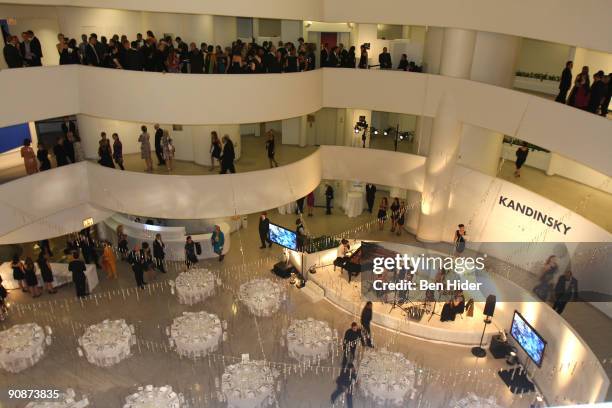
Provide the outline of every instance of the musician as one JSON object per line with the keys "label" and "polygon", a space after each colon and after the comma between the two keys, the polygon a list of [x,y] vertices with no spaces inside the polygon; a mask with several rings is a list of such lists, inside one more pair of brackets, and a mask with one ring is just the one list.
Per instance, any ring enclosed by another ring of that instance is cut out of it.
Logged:
{"label": "musician", "polygon": [[459,290],[452,299],[445,303],[442,309],[440,320],[443,322],[446,321],[454,321],[457,314],[463,314],[465,309],[465,299],[463,293]]}

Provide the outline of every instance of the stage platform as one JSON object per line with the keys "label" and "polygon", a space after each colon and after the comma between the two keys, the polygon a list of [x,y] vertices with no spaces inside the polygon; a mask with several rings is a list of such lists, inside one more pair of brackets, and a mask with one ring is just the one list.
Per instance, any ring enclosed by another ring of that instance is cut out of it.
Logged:
{"label": "stage platform", "polygon": [[[469,347],[478,346],[482,334],[484,317],[482,311],[484,303],[480,302],[475,303],[473,317],[469,317],[465,314],[457,316],[455,321],[441,322],[439,314],[443,306],[442,302],[436,304],[434,314],[425,314],[417,321],[400,307],[392,307],[392,303],[386,303],[373,300],[373,324],[406,335],[429,341]],[[358,322],[361,311],[366,301],[361,292],[361,276],[353,277],[349,284],[346,271],[340,272],[340,268],[335,269],[332,265],[318,268],[315,274],[308,274],[308,279],[306,287],[310,293],[318,293],[323,298],[346,312],[354,316],[354,320]],[[497,328],[488,324],[483,343],[488,344],[492,335],[498,334]],[[419,301],[413,305],[408,302],[401,307],[420,306]]]}

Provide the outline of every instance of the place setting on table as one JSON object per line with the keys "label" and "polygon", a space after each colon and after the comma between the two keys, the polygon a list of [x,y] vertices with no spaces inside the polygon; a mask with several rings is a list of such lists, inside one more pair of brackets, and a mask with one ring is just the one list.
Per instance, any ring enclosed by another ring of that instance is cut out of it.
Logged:
{"label": "place setting on table", "polygon": [[132,355],[131,351],[131,347],[136,344],[135,329],[133,325],[128,325],[124,319],[114,320],[107,319],[99,323],[89,326],[78,340],[79,347],[77,347],[78,356],[84,357],[92,364],[102,367],[109,367],[118,363]]}
{"label": "place setting on table", "polygon": [[238,298],[248,309],[253,315],[263,317],[271,316],[279,310],[281,305],[286,299],[287,294],[282,284],[266,278],[267,279],[254,279],[242,284],[239,289]]}
{"label": "place setting on table", "polygon": [[44,356],[46,347],[52,343],[52,330],[48,325],[44,329],[40,325],[33,323],[15,325],[6,330],[0,332],[0,368],[11,373],[17,373],[35,365]]}
{"label": "place setting on table", "polygon": [[227,339],[227,321],[221,321],[217,315],[203,311],[198,312],[185,312],[180,316],[174,319],[171,326],[166,329],[166,333],[169,338],[170,345],[180,356],[194,359],[203,357],[212,352],[217,350],[221,341]]}

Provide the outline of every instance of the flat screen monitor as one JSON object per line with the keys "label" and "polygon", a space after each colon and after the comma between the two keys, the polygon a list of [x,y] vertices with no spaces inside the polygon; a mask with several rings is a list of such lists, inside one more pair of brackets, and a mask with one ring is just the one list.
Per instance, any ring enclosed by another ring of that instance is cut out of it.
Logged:
{"label": "flat screen monitor", "polygon": [[539,367],[541,367],[543,357],[547,342],[542,337],[525,319],[517,310],[514,314],[510,331],[512,336],[535,364]]}
{"label": "flat screen monitor", "polygon": [[275,224],[270,223],[269,228],[269,237],[272,242],[291,250],[297,250],[297,236],[296,232],[287,229]]}

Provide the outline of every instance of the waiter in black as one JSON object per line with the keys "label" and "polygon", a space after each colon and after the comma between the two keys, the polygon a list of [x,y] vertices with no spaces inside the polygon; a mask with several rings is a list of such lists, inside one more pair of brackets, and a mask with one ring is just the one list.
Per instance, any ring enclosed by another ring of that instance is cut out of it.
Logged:
{"label": "waiter in black", "polygon": [[130,264],[134,273],[136,283],[139,288],[143,289],[145,284],[144,279],[144,273],[145,261],[143,252],[137,243],[133,250],[129,253],[128,257],[128,261]]}
{"label": "waiter in black", "polygon": [[163,135],[163,129],[160,128],[159,124],[155,124],[154,126],[155,132],[155,151],[158,161],[158,166],[160,166],[165,165],[165,161],[163,155],[163,148],[161,142]]}
{"label": "waiter in black", "polygon": [[77,297],[84,297],[88,295],[87,290],[87,279],[85,274],[86,266],[84,262],[79,259],[79,252],[74,250],[73,255],[73,260],[68,264],[68,269],[72,274],[72,280],[75,285],[76,293]]}
{"label": "waiter in black", "polygon": [[261,244],[260,249],[266,248],[266,242],[270,248],[272,246],[272,242],[269,237],[269,225],[270,223],[266,212],[263,212],[260,217],[259,222],[259,229],[258,227]]}
{"label": "waiter in black", "polygon": [[374,205],[376,192],[377,190],[375,185],[373,184],[368,183],[367,185],[366,183],[366,200],[368,207],[369,214],[370,213],[372,213],[373,205]]}
{"label": "waiter in black", "polygon": [[361,331],[358,326],[356,322],[352,322],[350,327],[345,333],[343,340],[343,355],[342,368],[346,368],[348,364],[352,364],[355,357],[356,348],[359,341],[363,345],[365,344],[362,335]]}
{"label": "waiter in black", "polygon": [[165,244],[162,239],[161,234],[157,233],[155,237],[155,241],[153,243],[153,256],[155,260],[156,268],[163,273],[167,273],[164,266],[165,252]]}
{"label": "waiter in black", "polygon": [[567,94],[572,84],[572,73],[573,63],[572,61],[568,61],[562,73],[559,86],[559,93],[554,101],[564,103],[566,102]]}

